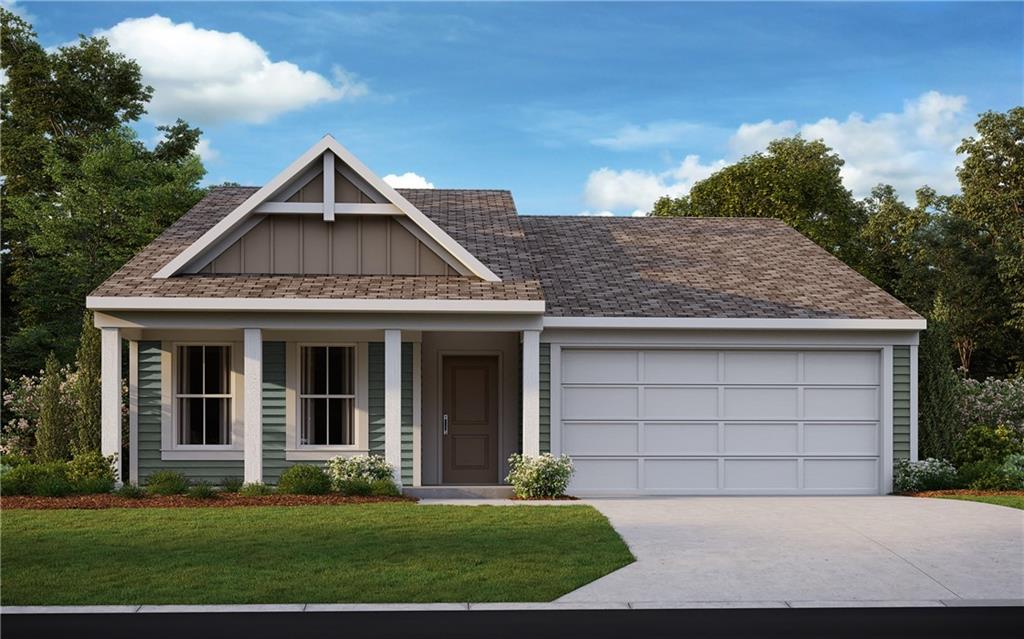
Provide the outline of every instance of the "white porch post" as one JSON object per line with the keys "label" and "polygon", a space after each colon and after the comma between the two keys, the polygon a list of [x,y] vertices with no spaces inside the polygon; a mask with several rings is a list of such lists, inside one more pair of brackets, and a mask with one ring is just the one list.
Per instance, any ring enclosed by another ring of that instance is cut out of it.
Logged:
{"label": "white porch post", "polygon": [[121,389],[121,346],[119,329],[115,327],[102,327],[101,332],[101,451],[104,456],[116,456],[117,481],[121,481],[122,456],[121,451],[122,400]]}
{"label": "white porch post", "polygon": [[523,372],[522,386],[523,456],[540,456],[540,344],[539,340],[540,330],[523,330],[522,335],[522,342],[523,354],[522,360]]}
{"label": "white porch post", "polygon": [[244,333],[244,482],[249,483],[262,482],[262,341],[261,328],[245,328]]}
{"label": "white porch post", "polygon": [[395,484],[401,486],[401,466],[402,462],[401,439],[401,331],[396,329],[384,330],[385,366],[385,460],[392,465]]}

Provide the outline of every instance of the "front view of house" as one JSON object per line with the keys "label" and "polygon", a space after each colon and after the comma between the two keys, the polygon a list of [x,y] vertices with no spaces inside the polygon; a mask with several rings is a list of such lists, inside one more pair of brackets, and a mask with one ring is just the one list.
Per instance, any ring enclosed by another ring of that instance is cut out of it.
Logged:
{"label": "front view of house", "polygon": [[573,494],[876,494],[890,492],[893,457],[916,458],[916,359],[922,318],[779,220],[743,218],[620,218],[519,216],[509,192],[490,190],[394,190],[328,135],[262,188],[218,187],[96,290],[87,301],[103,334],[103,454],[121,452],[121,340],[128,340],[130,425],[127,477],[142,484],[155,470],[172,469],[216,484],[228,477],[273,484],[289,464],[321,462],[335,456],[377,453],[391,462],[402,486],[503,484],[510,454],[566,453],[574,460]]}

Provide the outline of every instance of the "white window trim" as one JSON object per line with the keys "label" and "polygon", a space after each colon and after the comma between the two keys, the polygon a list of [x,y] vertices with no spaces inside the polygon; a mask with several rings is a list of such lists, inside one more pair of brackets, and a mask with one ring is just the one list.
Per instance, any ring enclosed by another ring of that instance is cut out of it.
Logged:
{"label": "white window trim", "polygon": [[[165,461],[190,460],[238,460],[244,457],[243,391],[244,387],[242,343],[222,340],[165,341],[161,343],[161,393],[162,401],[161,430],[161,459]],[[178,412],[176,399],[177,391],[177,376],[179,363],[176,355],[180,346],[230,346],[230,377],[231,445],[179,445],[177,436]]]}
{"label": "white window trim", "polygon": [[[285,456],[287,461],[322,461],[337,456],[348,456],[369,453],[368,384],[368,346],[367,342],[336,341],[318,341],[316,342],[286,342],[286,431]],[[354,443],[349,445],[302,445],[299,430],[301,426],[301,404],[299,400],[301,380],[301,348],[309,346],[345,346],[354,348],[355,362]]]}

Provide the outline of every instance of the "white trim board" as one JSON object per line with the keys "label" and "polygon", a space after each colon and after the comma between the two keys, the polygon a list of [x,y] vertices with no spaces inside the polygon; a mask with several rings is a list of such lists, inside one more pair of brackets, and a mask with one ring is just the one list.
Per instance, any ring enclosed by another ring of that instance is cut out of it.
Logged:
{"label": "white trim board", "polygon": [[201,268],[201,260],[218,241],[241,223],[261,205],[269,200],[287,183],[306,173],[310,166],[328,152],[332,153],[378,192],[476,276],[486,281],[500,281],[500,278],[430,219],[374,173],[349,151],[330,135],[326,135],[290,165],[154,274],[154,278],[164,279],[190,269]]}
{"label": "white trim board", "polygon": [[544,316],[544,328],[592,328],[639,329],[745,329],[772,330],[912,330],[917,331],[926,329],[926,321],[922,319],[812,319],[790,318],[652,318],[630,317],[558,317]]}
{"label": "white trim board", "polygon": [[424,299],[350,299],[316,298],[211,298],[189,297],[107,297],[91,296],[86,299],[88,309],[105,311],[160,310],[189,311],[279,311],[314,312],[320,311],[360,313],[371,312],[459,313],[464,312],[487,313],[534,314],[543,313],[545,305],[543,301],[527,300],[446,300]]}

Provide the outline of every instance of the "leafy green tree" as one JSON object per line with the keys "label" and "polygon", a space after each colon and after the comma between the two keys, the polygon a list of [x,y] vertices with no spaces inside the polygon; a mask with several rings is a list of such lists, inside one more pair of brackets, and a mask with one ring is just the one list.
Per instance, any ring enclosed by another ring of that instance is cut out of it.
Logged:
{"label": "leafy green tree", "polygon": [[45,366],[39,388],[39,415],[36,436],[35,457],[38,462],[62,461],[70,459],[72,438],[70,424],[71,416],[64,395],[66,383],[64,372],[55,354],[51,352],[46,359]]}
{"label": "leafy green tree", "polygon": [[87,294],[203,196],[198,184],[205,172],[198,157],[190,152],[197,138],[193,129],[165,126],[168,137],[150,152],[127,126],[98,133],[82,140],[83,151],[79,160],[73,162],[53,151],[46,156],[46,168],[58,188],[43,197],[8,197],[8,214],[31,253],[33,259],[14,263],[11,278],[22,325],[27,328],[10,337],[8,346],[30,352],[32,348],[50,347],[66,362],[75,353],[76,341],[78,326]]}
{"label": "leafy green tree", "polygon": [[957,150],[966,157],[957,172],[961,185],[962,197],[959,202],[959,211],[966,219],[974,221],[986,231],[994,248],[999,277],[1013,309],[1012,322],[1024,329],[1024,107],[1015,107],[1005,113],[991,112],[983,113],[975,125],[978,135],[964,140]]}
{"label": "leafy green tree", "polygon": [[660,198],[651,213],[656,216],[733,217],[749,216],[779,218],[848,263],[857,263],[861,260],[862,250],[859,231],[866,217],[850,192],[843,186],[840,174],[844,161],[820,140],[808,141],[798,137],[775,140],[769,144],[766,152],[750,155],[695,184],[688,195],[680,198]]}
{"label": "leafy green tree", "polygon": [[929,328],[921,334],[919,350],[919,386],[918,390],[919,424],[919,457],[924,458],[932,457],[951,460],[959,433],[958,404],[959,379],[953,369],[948,330],[941,320],[932,318],[929,322]]}
{"label": "leafy green tree", "polygon": [[[78,332],[75,319],[81,315],[85,294],[196,200],[201,166],[193,156],[200,132],[181,121],[163,129],[166,139],[151,153],[120,127],[141,118],[153,89],[143,83],[138,63],[112,51],[105,39],[82,36],[76,43],[53,50],[43,49],[29,22],[0,7],[0,64],[6,79],[0,98],[0,123],[3,133],[3,152],[0,156],[0,198],[4,203],[4,215],[0,217],[4,371],[9,378],[41,369],[43,355],[52,349],[64,363],[74,356]],[[96,252],[96,264],[83,265],[83,256]],[[125,209],[132,203],[160,208]],[[69,242],[58,250],[53,243],[60,240]],[[112,228],[120,223],[127,226],[121,233]],[[68,252],[66,264],[61,262],[60,251]],[[155,175],[144,174],[146,167],[155,168]]]}
{"label": "leafy green tree", "polygon": [[76,410],[73,420],[75,435],[74,453],[97,452],[101,451],[101,342],[100,331],[94,326],[92,313],[87,311],[83,315],[81,333],[76,360],[77,374],[74,384],[74,395]]}
{"label": "leafy green tree", "polygon": [[934,278],[928,266],[928,258],[925,239],[929,229],[929,206],[936,196],[931,189],[924,188],[918,191],[918,206],[913,208],[904,203],[891,185],[879,185],[860,203],[867,217],[860,233],[864,251],[862,262],[854,267],[878,285],[923,314],[931,308],[934,295]]}

